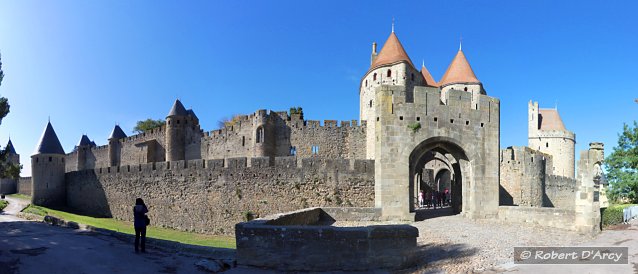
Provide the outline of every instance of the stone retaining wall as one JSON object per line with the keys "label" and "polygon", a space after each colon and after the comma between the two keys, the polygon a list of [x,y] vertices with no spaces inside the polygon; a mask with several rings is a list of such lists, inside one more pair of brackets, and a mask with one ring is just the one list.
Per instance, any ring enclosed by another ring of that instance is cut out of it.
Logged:
{"label": "stone retaining wall", "polygon": [[[341,221],[340,216],[353,221],[358,213],[362,213],[362,219],[368,220],[372,216],[380,216],[380,210],[372,208],[362,209],[334,209],[310,208],[302,210],[268,217],[248,222],[239,223],[235,226],[237,247],[237,264],[241,265],[272,269],[279,271],[362,271],[381,269],[399,269],[411,266],[414,262],[413,253],[418,235],[418,229],[409,225],[383,225],[352,227],[338,227],[322,225],[326,220]],[[331,216],[328,212],[337,213]]]}
{"label": "stone retaining wall", "polygon": [[544,226],[569,230],[576,230],[575,221],[575,212],[571,210],[552,208],[523,207],[513,206],[499,206],[499,219],[509,222],[518,223],[528,223]]}

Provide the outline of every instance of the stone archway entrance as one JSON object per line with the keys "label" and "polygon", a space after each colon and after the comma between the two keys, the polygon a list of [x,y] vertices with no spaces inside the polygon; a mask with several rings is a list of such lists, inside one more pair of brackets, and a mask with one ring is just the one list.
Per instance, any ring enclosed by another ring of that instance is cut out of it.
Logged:
{"label": "stone archway entrance", "polygon": [[426,200],[429,193],[438,192],[444,192],[446,188],[449,194],[445,199],[450,199],[451,214],[460,214],[463,210],[463,204],[464,190],[470,186],[464,188],[464,184],[469,185],[470,181],[471,167],[469,159],[463,148],[451,141],[444,138],[431,138],[417,145],[409,156],[410,188],[410,212],[415,212],[418,207],[418,199],[419,191],[423,190],[426,195]]}

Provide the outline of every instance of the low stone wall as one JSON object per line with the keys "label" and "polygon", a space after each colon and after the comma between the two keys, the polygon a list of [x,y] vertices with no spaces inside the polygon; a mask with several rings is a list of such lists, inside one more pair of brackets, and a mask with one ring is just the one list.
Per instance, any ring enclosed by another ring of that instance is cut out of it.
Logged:
{"label": "low stone wall", "polygon": [[272,216],[261,219],[235,224],[237,248],[237,264],[272,269],[279,271],[362,271],[380,269],[399,269],[409,267],[414,263],[413,250],[416,246],[418,231],[415,227],[408,225],[379,225],[360,227],[336,227],[319,224],[331,221],[355,221],[359,212],[364,220],[378,219],[381,211],[373,208],[350,208],[334,209],[311,208]]}
{"label": "low stone wall", "polygon": [[13,179],[9,179],[3,178],[5,179],[0,179],[0,194],[13,194],[17,192],[17,180]]}
{"label": "low stone wall", "polygon": [[22,177],[18,179],[17,193],[29,196],[33,195],[32,194],[32,188],[31,177]]}
{"label": "low stone wall", "polygon": [[504,221],[518,223],[529,223],[544,226],[569,230],[578,230],[575,226],[575,212],[571,210],[552,208],[524,207],[512,206],[499,206],[499,219]]}

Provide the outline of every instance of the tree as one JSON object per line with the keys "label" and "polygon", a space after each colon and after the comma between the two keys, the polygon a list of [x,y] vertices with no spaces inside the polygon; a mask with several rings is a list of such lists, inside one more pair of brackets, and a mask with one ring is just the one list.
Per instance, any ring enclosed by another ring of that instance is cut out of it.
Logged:
{"label": "tree", "polygon": [[[0,150],[0,177],[5,178],[19,178],[20,172],[22,165],[18,164],[13,164],[8,161],[8,151],[5,146],[5,148]],[[0,97],[0,125],[3,118],[7,116],[9,112],[10,106],[6,97]],[[1,54],[0,57],[0,87],[5,74],[3,73],[2,69]]]}
{"label": "tree", "polygon": [[149,119],[144,120],[142,121],[138,121],[136,125],[133,130],[133,132],[138,133],[142,133],[149,130],[160,127],[166,123],[165,120],[161,119],[155,120],[149,118]]}
{"label": "tree", "polygon": [[223,117],[222,119],[218,120],[218,126],[220,129],[233,126],[241,119],[241,115],[235,114],[236,115],[232,115],[232,118],[228,117]]}
{"label": "tree", "polygon": [[[2,120],[9,112],[10,106],[7,99],[4,97],[0,97],[0,125],[2,121]],[[5,74],[3,73],[2,69],[1,54],[0,57],[0,87]]]}
{"label": "tree", "polygon": [[606,177],[610,184],[609,195],[612,200],[628,199],[632,202],[638,202],[638,122],[634,121],[632,128],[626,124],[623,125],[623,132],[619,135],[618,146],[613,148],[613,152],[605,159],[605,164],[607,168],[607,172]]}

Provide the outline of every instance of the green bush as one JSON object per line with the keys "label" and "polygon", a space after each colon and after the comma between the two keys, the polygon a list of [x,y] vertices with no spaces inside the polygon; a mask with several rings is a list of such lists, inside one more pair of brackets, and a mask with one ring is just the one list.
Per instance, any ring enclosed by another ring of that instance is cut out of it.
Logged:
{"label": "green bush", "polygon": [[4,208],[8,205],[8,201],[4,200],[0,200],[0,211],[4,210]]}
{"label": "green bush", "polygon": [[611,205],[607,208],[602,211],[602,223],[604,227],[615,225],[619,224],[623,222],[623,209],[632,206],[636,205],[634,204],[623,204],[621,205]]}

